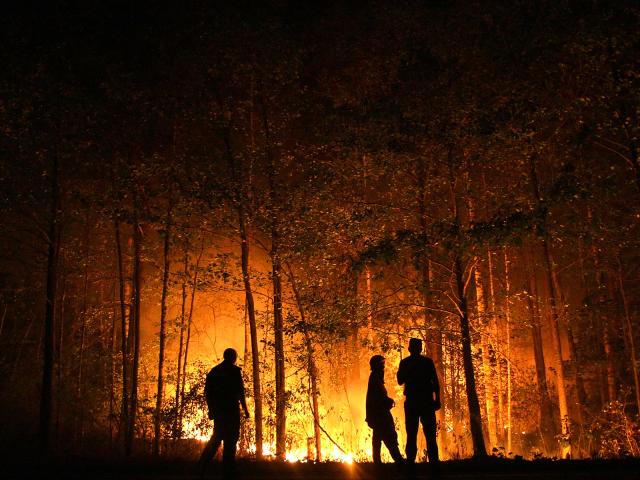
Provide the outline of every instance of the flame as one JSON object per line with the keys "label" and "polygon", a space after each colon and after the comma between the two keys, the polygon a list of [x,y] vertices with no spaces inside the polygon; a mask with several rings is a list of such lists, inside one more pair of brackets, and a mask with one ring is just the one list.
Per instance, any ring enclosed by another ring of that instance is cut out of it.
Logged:
{"label": "flame", "polygon": [[185,438],[190,438],[195,439],[199,441],[204,442],[208,441],[210,437],[210,433],[204,431],[198,426],[194,420],[188,420],[183,423],[183,434]]}

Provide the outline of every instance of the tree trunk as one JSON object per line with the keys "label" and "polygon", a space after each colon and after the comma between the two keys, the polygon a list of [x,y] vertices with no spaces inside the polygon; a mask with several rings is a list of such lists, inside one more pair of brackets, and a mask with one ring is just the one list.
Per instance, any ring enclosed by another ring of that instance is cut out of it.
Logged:
{"label": "tree trunk", "polygon": [[161,423],[161,415],[163,396],[163,374],[165,355],[166,331],[167,300],[168,292],[168,284],[170,272],[170,240],[172,224],[172,216],[173,200],[169,197],[169,202],[165,227],[163,247],[163,270],[160,315],[159,349],[158,366],[157,389],[154,424],[154,436],[152,450],[152,454],[157,457],[160,453]]}
{"label": "tree trunk", "polygon": [[628,337],[628,342],[631,359],[631,366],[634,383],[637,411],[640,415],[640,382],[638,368],[638,356],[636,350],[634,336],[633,326],[629,309],[629,305],[626,294],[622,273],[622,267],[619,255],[617,258],[618,269],[617,274],[620,293],[624,310],[625,318],[626,334]]}
{"label": "tree trunk", "polygon": [[617,394],[615,371],[612,348],[610,340],[610,335],[609,316],[606,312],[609,299],[606,293],[609,283],[607,279],[598,257],[595,246],[592,245],[590,251],[596,274],[596,280],[598,311],[596,318],[596,328],[602,342],[602,350],[601,352],[604,356],[604,366],[601,366],[601,376],[604,380],[606,388],[601,394],[603,405],[607,403],[616,400]]}
{"label": "tree trunk", "polygon": [[268,162],[269,200],[269,211],[271,226],[271,249],[270,254],[272,265],[274,336],[275,370],[276,432],[276,460],[284,460],[286,453],[286,391],[283,316],[282,306],[281,268],[280,251],[280,237],[277,208],[277,190],[275,177],[276,169],[272,147],[271,133],[264,98],[260,97],[262,124],[265,137],[266,149],[266,154]]}
{"label": "tree trunk", "polygon": [[186,321],[187,284],[189,271],[189,264],[188,243],[185,243],[184,248],[183,275],[181,289],[181,310],[179,330],[180,330],[178,345],[176,380],[175,395],[175,406],[176,414],[173,427],[173,436],[175,440],[181,436],[180,409],[180,392],[182,368],[182,361],[184,345],[184,337]]}
{"label": "tree trunk", "polygon": [[536,377],[540,404],[539,417],[539,421],[544,447],[547,452],[551,451],[550,446],[556,434],[555,424],[553,420],[553,408],[548,389],[548,385],[546,375],[546,366],[543,348],[542,335],[538,305],[537,283],[533,259],[533,252],[530,252],[529,259],[527,263],[530,287],[530,291],[527,298],[530,315],[530,322],[532,326],[532,341],[536,371]]}
{"label": "tree trunk", "polygon": [[77,405],[78,424],[75,430],[75,436],[78,443],[77,448],[80,453],[82,451],[84,432],[84,411],[83,388],[83,376],[86,333],[86,319],[87,315],[88,291],[89,276],[88,272],[89,258],[89,241],[90,237],[89,222],[89,215],[85,216],[84,248],[84,253],[85,257],[84,261],[82,302],[81,317],[80,347],[78,358],[78,372],[76,389]]}
{"label": "tree trunk", "polygon": [[131,301],[132,307],[130,322],[129,336],[132,340],[133,354],[132,361],[131,388],[129,418],[125,448],[125,452],[126,456],[131,456],[133,452],[133,443],[134,441],[138,402],[138,379],[140,352],[140,335],[141,327],[140,323],[141,267],[142,229],[138,217],[139,213],[138,198],[134,207],[133,240],[133,270],[132,297]]}
{"label": "tree trunk", "polygon": [[460,311],[460,324],[462,348],[464,374],[470,420],[470,427],[474,453],[474,457],[484,457],[487,455],[482,428],[482,421],[479,401],[477,394],[474,371],[471,343],[471,339],[469,323],[469,319],[462,264],[459,256],[457,255],[454,262],[454,271]]}
{"label": "tree trunk", "polygon": [[[483,409],[485,414],[486,424],[486,432],[491,447],[495,448],[497,445],[495,404],[494,399],[494,380],[490,357],[490,341],[486,326],[489,324],[487,311],[488,303],[483,280],[477,257],[473,259],[476,264],[473,273],[473,277],[476,294],[477,327],[480,334],[481,356],[481,365],[483,376],[482,386],[484,393],[484,400]],[[470,196],[467,196],[467,201],[469,221],[472,222],[475,218],[474,204]],[[464,177],[468,180],[466,173]]]}
{"label": "tree trunk", "polygon": [[126,432],[128,428],[129,406],[128,398],[129,398],[128,372],[129,368],[129,353],[127,337],[127,324],[130,323],[130,310],[128,315],[125,297],[125,282],[119,220],[115,218],[114,222],[117,259],[118,281],[119,299],[121,322],[121,346],[122,380],[121,414],[120,423],[120,431],[126,449]]}
{"label": "tree trunk", "polygon": [[238,212],[241,242],[241,264],[249,324],[251,345],[254,410],[255,431],[256,437],[256,458],[262,458],[263,452],[263,434],[262,429],[263,417],[259,354],[257,327],[253,294],[250,277],[249,264],[249,246],[245,218],[244,207],[239,205]]}
{"label": "tree trunk", "polygon": [[[247,214],[245,208],[247,186],[242,166],[238,164],[233,152],[230,134],[227,128],[224,133],[225,154],[232,173],[232,177],[236,183],[237,198],[235,197],[241,246],[241,265],[251,340],[252,372],[254,407],[256,458],[261,459],[263,455],[263,412],[257,324],[255,312],[255,304],[250,274],[250,251],[247,227]],[[253,104],[250,114],[250,127],[251,149],[255,148],[254,135],[254,111]],[[264,105],[262,105],[262,115],[265,134],[269,144],[269,132]],[[222,100],[218,93],[218,105],[222,113],[224,109]],[[251,88],[251,100],[253,103],[254,86],[252,81]],[[271,163],[272,163],[270,150],[268,154]]]}
{"label": "tree trunk", "polygon": [[191,291],[189,311],[187,321],[187,329],[184,350],[184,357],[182,367],[182,384],[180,388],[180,398],[179,421],[180,427],[181,429],[184,416],[184,403],[186,383],[186,372],[188,361],[188,357],[191,335],[191,330],[195,297],[198,279],[199,267],[204,251],[204,241],[203,239],[198,257],[196,261],[192,288]]}
{"label": "tree trunk", "polygon": [[57,274],[59,250],[59,219],[60,197],[58,162],[57,157],[54,153],[52,162],[50,212],[48,228],[48,244],[46,282],[46,295],[43,346],[44,353],[43,362],[39,420],[39,446],[41,455],[46,456],[50,453],[50,445],[52,410],[53,378],[54,363],[55,325]]}
{"label": "tree trunk", "polygon": [[[473,448],[474,452],[473,457],[482,458],[487,456],[484,438],[481,411],[477,391],[473,361],[468,304],[466,293],[466,285],[463,267],[461,245],[456,245],[454,250],[453,273],[455,284],[455,290],[457,294],[457,305],[460,325],[463,367],[469,414],[469,421]],[[457,176],[454,171],[453,146],[449,144],[448,151],[448,160],[451,202],[451,206],[453,210],[453,219],[458,236],[458,243],[462,242],[461,233],[462,223],[456,186]]]}
{"label": "tree trunk", "polygon": [[483,374],[483,385],[485,401],[484,406],[488,436],[491,447],[496,447],[497,445],[495,414],[494,391],[494,375],[491,367],[489,338],[486,332],[485,323],[487,323],[487,301],[480,269],[477,264],[474,270],[474,281],[476,292],[476,308],[478,320],[478,329],[480,332],[481,342],[481,362]]}
{"label": "tree trunk", "polygon": [[318,372],[314,357],[314,350],[305,315],[305,311],[302,302],[291,267],[287,265],[290,282],[292,287],[300,315],[304,338],[307,360],[307,370],[310,381],[310,388],[312,412],[314,424],[314,434],[316,453],[315,461],[322,462],[321,430],[319,411],[319,401]]}
{"label": "tree trunk", "polygon": [[512,387],[510,338],[511,334],[511,324],[510,293],[511,288],[510,281],[510,275],[507,247],[503,247],[505,280],[505,312],[506,330],[505,334],[506,338],[507,379],[507,387],[506,412],[507,416],[506,423],[507,445],[507,454],[511,453],[512,445]]}
{"label": "tree trunk", "polygon": [[545,266],[546,281],[549,294],[549,302],[551,317],[551,330],[555,352],[555,366],[557,382],[558,398],[560,414],[561,432],[562,437],[560,441],[562,458],[567,458],[571,456],[571,427],[568,406],[567,392],[565,384],[565,372],[563,360],[563,351],[558,310],[558,294],[553,280],[554,270],[546,227],[546,211],[540,191],[534,156],[529,156],[531,175],[531,180],[537,206],[543,212],[541,241],[543,252],[543,258]]}

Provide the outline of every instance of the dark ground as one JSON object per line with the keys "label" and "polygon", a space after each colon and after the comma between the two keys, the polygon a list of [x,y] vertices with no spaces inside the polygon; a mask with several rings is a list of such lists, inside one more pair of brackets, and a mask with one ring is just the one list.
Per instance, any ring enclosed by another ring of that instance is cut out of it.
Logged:
{"label": "dark ground", "polygon": [[[640,479],[640,459],[620,460],[594,460],[560,461],[542,460],[530,461],[493,459],[484,461],[464,460],[443,462],[440,478],[447,479],[551,480]],[[40,465],[9,462],[0,466],[0,479],[19,479],[36,478],[49,479],[60,478],[72,480],[143,479],[155,480],[174,479],[196,480],[201,478],[192,462],[149,461],[121,463],[80,462]],[[385,465],[379,469],[368,463],[350,465],[334,463],[310,464],[295,464],[272,462],[255,462],[246,461],[238,463],[238,480],[253,480],[392,480],[410,478],[418,480],[432,478],[428,464],[418,464],[412,477],[397,471],[394,465]],[[219,478],[219,464],[212,464],[204,478],[213,480]]]}

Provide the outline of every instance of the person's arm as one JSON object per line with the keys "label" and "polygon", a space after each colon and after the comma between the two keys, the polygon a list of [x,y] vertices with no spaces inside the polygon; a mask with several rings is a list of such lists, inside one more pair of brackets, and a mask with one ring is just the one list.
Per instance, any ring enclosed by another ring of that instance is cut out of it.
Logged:
{"label": "person's arm", "polygon": [[441,408],[440,397],[440,389],[439,380],[437,374],[437,370],[436,370],[434,362],[432,360],[431,365],[432,363],[432,369],[433,387],[435,395],[435,400],[434,407],[435,405],[435,410],[439,410]]}
{"label": "person's arm", "polygon": [[404,366],[403,361],[401,361],[397,372],[397,381],[399,385],[403,385],[406,381],[406,375]]}

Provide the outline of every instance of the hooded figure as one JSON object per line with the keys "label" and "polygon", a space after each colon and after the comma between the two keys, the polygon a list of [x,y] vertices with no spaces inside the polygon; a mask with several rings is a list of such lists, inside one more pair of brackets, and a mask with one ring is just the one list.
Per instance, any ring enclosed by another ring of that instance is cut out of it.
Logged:
{"label": "hooded figure", "polygon": [[374,464],[381,464],[381,444],[384,442],[392,457],[396,463],[401,464],[403,461],[398,445],[398,440],[393,419],[390,410],[395,404],[394,400],[388,396],[384,383],[384,376],[385,360],[383,356],[379,355],[374,355],[370,360],[371,373],[369,378],[366,399],[366,422],[372,430],[372,454]]}

